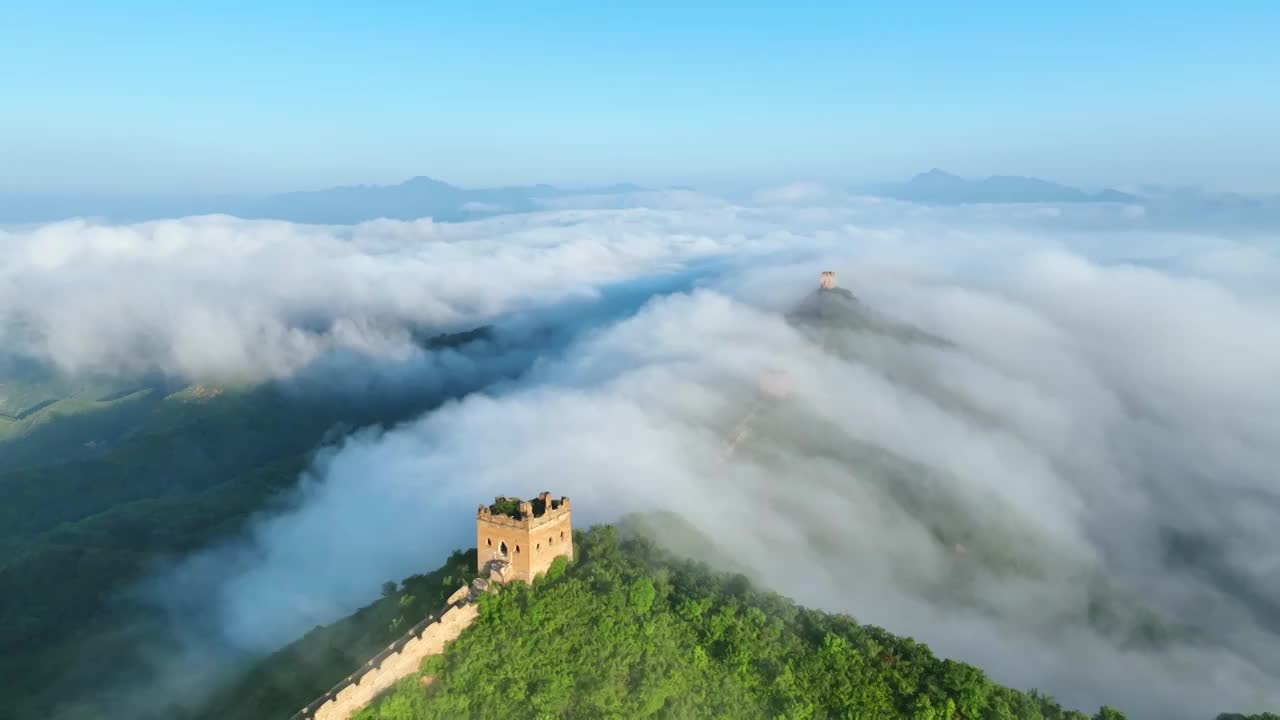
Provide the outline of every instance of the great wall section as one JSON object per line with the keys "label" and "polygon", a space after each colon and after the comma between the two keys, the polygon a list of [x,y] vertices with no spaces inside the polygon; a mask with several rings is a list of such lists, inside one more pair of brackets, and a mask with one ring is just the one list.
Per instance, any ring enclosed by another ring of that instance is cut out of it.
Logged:
{"label": "great wall section", "polygon": [[444,608],[413,627],[402,636],[325,694],[294,715],[290,720],[347,720],[400,680],[417,671],[425,658],[442,653],[449,642],[455,639],[476,620],[480,612],[473,600],[475,590],[470,586],[462,586],[449,597]]}
{"label": "great wall section", "polygon": [[290,720],[348,720],[398,681],[418,671],[424,659],[444,652],[446,645],[460,636],[480,615],[475,599],[480,595],[510,581],[532,582],[535,577],[545,572],[557,557],[573,558],[573,544],[569,497],[554,498],[546,490],[530,502],[498,495],[493,505],[480,505],[476,511],[478,577],[469,585],[464,585],[450,595],[442,609],[411,628],[402,636],[322,696],[292,716]]}

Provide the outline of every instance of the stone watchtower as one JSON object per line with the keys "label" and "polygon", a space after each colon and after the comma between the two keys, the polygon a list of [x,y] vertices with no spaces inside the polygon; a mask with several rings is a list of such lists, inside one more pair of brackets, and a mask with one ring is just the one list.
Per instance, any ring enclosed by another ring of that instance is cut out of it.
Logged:
{"label": "stone watchtower", "polygon": [[557,556],[573,559],[573,552],[569,497],[553,499],[549,492],[541,492],[535,500],[526,501],[498,496],[493,504],[479,506],[477,514],[477,554],[479,575],[505,581],[520,579],[529,583],[537,575],[545,572]]}

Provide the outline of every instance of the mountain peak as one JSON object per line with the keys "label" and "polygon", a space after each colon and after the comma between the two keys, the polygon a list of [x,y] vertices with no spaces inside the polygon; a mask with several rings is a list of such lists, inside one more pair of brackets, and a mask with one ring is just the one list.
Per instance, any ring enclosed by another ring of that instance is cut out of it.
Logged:
{"label": "mountain peak", "polygon": [[426,176],[415,176],[401,183],[402,186],[421,188],[455,189],[454,185]]}
{"label": "mountain peak", "polygon": [[1091,193],[1069,186],[1033,177],[1010,175],[995,175],[979,180],[968,180],[935,167],[926,172],[915,175],[908,182],[889,186],[886,193],[890,197],[916,202],[949,204],[982,203],[1069,202],[1127,202],[1137,200],[1132,196],[1113,190]]}
{"label": "mountain peak", "polygon": [[955,180],[959,181],[964,179],[959,176],[935,167],[925,172],[919,173],[912,178],[912,181],[921,180]]}

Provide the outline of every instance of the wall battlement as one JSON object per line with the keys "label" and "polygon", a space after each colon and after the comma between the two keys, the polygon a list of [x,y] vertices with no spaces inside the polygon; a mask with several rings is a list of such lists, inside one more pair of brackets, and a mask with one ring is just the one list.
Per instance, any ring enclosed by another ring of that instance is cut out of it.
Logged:
{"label": "wall battlement", "polygon": [[531,583],[534,577],[545,572],[556,557],[563,556],[572,559],[571,503],[568,497],[553,498],[550,492],[543,491],[531,502],[498,496],[493,504],[479,506],[477,512],[477,557],[478,571],[482,577],[491,576],[501,581],[520,580]]}
{"label": "wall battlement", "polygon": [[[571,509],[569,497],[553,499],[547,491],[540,493],[536,501],[518,501],[502,496],[496,496],[493,505],[479,505],[477,512],[477,521],[503,527],[520,528],[526,529],[543,525],[569,514]],[[494,507],[500,507],[511,502],[518,502],[517,517],[493,510]]]}
{"label": "wall battlement", "polygon": [[471,588],[463,586],[453,593],[442,610],[427,617],[325,694],[292,716],[291,720],[347,720],[397,681],[418,670],[424,658],[442,653],[446,644],[459,636],[478,616],[478,607],[471,602]]}

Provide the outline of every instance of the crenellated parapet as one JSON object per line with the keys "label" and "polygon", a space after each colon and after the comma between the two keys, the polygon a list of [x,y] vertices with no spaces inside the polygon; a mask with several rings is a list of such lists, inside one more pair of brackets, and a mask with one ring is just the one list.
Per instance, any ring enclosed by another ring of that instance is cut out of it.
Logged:
{"label": "crenellated parapet", "polygon": [[438,613],[434,613],[416,625],[328,692],[294,715],[290,720],[347,720],[400,679],[418,671],[424,658],[442,653],[447,643],[458,637],[478,616],[478,607],[471,601],[472,587],[462,586],[450,596],[445,607]]}
{"label": "crenellated parapet", "polygon": [[497,526],[520,529],[532,529],[549,523],[569,514],[571,510],[570,498],[563,496],[555,500],[549,492],[543,491],[535,500],[527,501],[497,495],[492,505],[478,505],[477,521]]}

